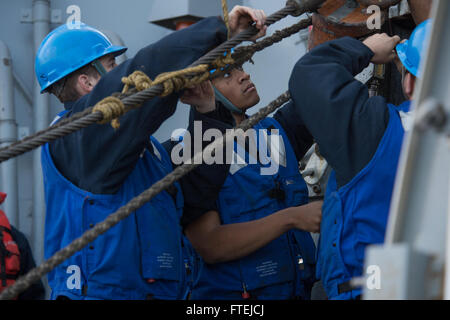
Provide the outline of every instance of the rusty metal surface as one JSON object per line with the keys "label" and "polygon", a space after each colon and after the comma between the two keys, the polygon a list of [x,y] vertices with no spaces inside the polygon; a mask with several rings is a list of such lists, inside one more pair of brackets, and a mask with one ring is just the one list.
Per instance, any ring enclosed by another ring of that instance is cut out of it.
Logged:
{"label": "rusty metal surface", "polygon": [[[308,42],[308,48],[311,49],[318,45],[331,40],[346,36],[360,38],[375,32],[367,27],[367,21],[372,14],[367,14],[367,8],[357,1],[355,0],[327,0],[322,6],[317,13],[313,15],[313,25]],[[385,11],[382,11],[381,22],[383,25],[386,20],[387,15]]]}

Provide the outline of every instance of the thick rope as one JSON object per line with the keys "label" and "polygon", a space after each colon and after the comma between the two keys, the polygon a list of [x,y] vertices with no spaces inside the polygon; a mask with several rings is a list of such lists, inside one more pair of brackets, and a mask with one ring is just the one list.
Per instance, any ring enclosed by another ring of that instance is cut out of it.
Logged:
{"label": "thick rope", "polygon": [[[163,84],[164,89],[160,96],[164,96],[163,97],[168,95],[175,91],[178,91],[184,88],[191,88],[209,78],[209,64],[203,64],[196,66],[187,68],[183,70],[165,73],[159,75],[154,81],[153,85]],[[200,73],[193,77],[188,77],[188,75],[195,73]],[[221,64],[220,60],[223,60],[222,56],[217,62],[217,63]]]}
{"label": "thick rope", "polygon": [[134,71],[132,74],[127,77],[123,77],[121,81],[124,83],[124,87],[122,91],[122,95],[123,94],[127,93],[130,87],[130,86],[134,86],[138,91],[141,91],[146,89],[152,86],[152,82],[150,78],[143,72],[138,70],[139,71]]}
{"label": "thick rope", "polygon": [[121,100],[115,97],[110,96],[98,102],[92,111],[93,113],[97,112],[101,112],[103,116],[102,120],[98,123],[103,124],[109,123],[107,122],[112,121],[111,125],[116,129],[119,127],[118,122],[114,122],[114,120],[124,113],[125,107]]}
{"label": "thick rope", "polygon": [[[160,74],[153,82],[143,71],[135,71],[127,77],[123,77],[122,80],[124,87],[122,91],[122,95],[127,93],[132,85],[137,91],[141,91],[158,84],[163,84],[164,90],[161,94],[162,97],[169,96],[173,91],[178,91],[184,88],[191,88],[209,78],[209,65],[199,65],[199,66],[188,68],[178,71],[171,72]],[[141,106],[126,107],[118,97],[107,97],[96,104],[92,110],[92,113],[101,112],[103,116],[103,119],[97,123],[105,124],[111,121],[111,125],[114,129],[118,129],[120,127],[120,123],[118,117],[124,114],[130,110]],[[221,65],[225,64],[220,60],[226,60],[225,57],[218,60],[217,65]],[[188,77],[189,74],[204,72],[193,77]],[[228,60],[230,63],[234,63],[230,55]]]}
{"label": "thick rope", "polygon": [[[140,195],[134,198],[126,205],[122,207],[103,221],[92,228],[40,265],[18,279],[15,284],[5,289],[0,295],[0,300],[9,299],[16,297],[44,275],[54,269],[55,267],[94,240],[150,200],[156,195],[168,187],[183,176],[198,166],[196,163],[198,158],[203,156],[204,151],[195,155],[190,163],[195,164],[184,164],[162,179]],[[286,92],[266,107],[260,110],[253,116],[243,122],[235,129],[241,129],[246,131],[282,105],[290,99],[290,94]],[[199,65],[219,52],[222,54],[236,45],[230,41],[212,51],[215,54],[206,55],[191,66]],[[288,4],[289,10],[286,7],[268,18],[268,25],[272,24],[271,19],[280,19],[286,16],[286,12],[295,9],[295,14],[299,14],[299,8]],[[256,29],[250,28],[231,40],[242,42],[241,37],[250,37],[257,33]],[[235,135],[228,133],[205,148],[210,150],[212,144],[218,146]],[[68,124],[72,124],[78,121],[91,116],[102,116],[95,121],[102,121],[104,118],[104,111],[99,111],[78,119]],[[132,103],[135,96],[126,97],[121,101],[124,105]],[[149,92],[153,87],[159,91],[163,91],[160,84],[144,90]],[[304,1],[309,5],[324,2],[317,0]],[[113,115],[117,114],[117,110],[109,112]],[[230,48],[226,49],[228,45],[232,45]],[[63,129],[60,126],[56,129]],[[307,10],[312,10],[309,6]]]}
{"label": "thick rope", "polygon": [[202,151],[194,155],[189,164],[184,164],[176,169],[138,196],[129,201],[126,205],[121,207],[114,213],[110,215],[103,221],[97,224],[71,243],[56,253],[37,267],[31,270],[25,275],[21,277],[11,286],[6,288],[0,295],[0,300],[7,300],[12,299],[24,291],[50,271],[94,240],[141,207],[159,193],[164,190],[198,166],[204,154],[211,154],[211,152],[206,153],[205,150],[211,150],[219,147],[234,137],[240,128],[244,132],[251,128],[263,119],[287,102],[290,98],[289,92],[285,92],[275,100],[252,116],[244,121],[232,131],[228,131],[225,135],[211,143]]}
{"label": "thick rope", "polygon": [[229,14],[228,9],[227,0],[221,0],[222,6],[223,15],[224,21],[225,24],[228,32],[227,33],[227,39],[229,39],[231,34],[231,30],[229,24]]}
{"label": "thick rope", "polygon": [[[80,114],[75,115],[68,119],[64,119],[57,124],[34,134],[8,146],[0,149],[0,163],[12,158],[20,155],[37,148],[47,143],[72,133],[102,120],[104,115],[101,112],[89,113],[92,109],[88,108]],[[252,26],[214,49],[191,65],[191,67],[206,64],[210,65],[224,54],[242,42],[247,40],[259,32],[256,28]],[[131,95],[124,94],[120,95],[120,98],[127,109],[132,109],[140,105],[145,101],[155,97],[163,93],[165,89],[164,85],[160,83],[139,92],[134,91]],[[284,8],[269,16],[266,21],[266,25],[270,25],[282,19],[288,15],[299,14],[299,7],[291,3]],[[305,12],[315,10],[325,0],[306,0],[301,8]]]}

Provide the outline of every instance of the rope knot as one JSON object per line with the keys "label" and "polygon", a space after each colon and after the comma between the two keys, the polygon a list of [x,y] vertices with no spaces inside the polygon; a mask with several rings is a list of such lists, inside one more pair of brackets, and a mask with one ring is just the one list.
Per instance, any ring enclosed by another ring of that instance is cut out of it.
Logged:
{"label": "rope knot", "polygon": [[228,51],[211,63],[212,70],[210,70],[210,73],[214,76],[223,71],[228,67],[234,65],[236,62],[233,58],[232,54],[234,53],[234,49],[231,49],[231,51]]}
{"label": "rope knot", "polygon": [[228,51],[226,54],[218,58],[213,62],[213,66],[219,69],[222,68],[224,68],[235,63],[234,58],[233,60],[231,51]]}
{"label": "rope knot", "polygon": [[123,77],[121,80],[124,85],[124,89],[123,87],[122,93],[126,93],[129,90],[130,86],[135,86],[136,90],[141,91],[146,89],[152,86],[153,82],[152,81],[144,72],[138,70],[136,71],[135,71],[127,77]]}
{"label": "rope knot", "polygon": [[167,73],[162,73],[155,78],[154,84],[162,84],[164,88],[162,94],[161,92],[161,97],[169,96],[172,92],[182,90],[180,89],[184,88],[188,80],[188,79],[181,74],[178,75],[174,73],[170,72],[165,72]]}
{"label": "rope knot", "polygon": [[162,84],[164,89],[164,90],[161,96],[164,97],[170,94],[175,91],[178,91],[184,88],[191,88],[200,83],[206,80],[209,76],[208,70],[209,66],[206,64],[202,64],[197,66],[188,68],[178,71],[163,73],[158,76],[155,80],[152,85]]}
{"label": "rope knot", "polygon": [[101,112],[104,118],[97,123],[101,124],[105,124],[111,121],[111,126],[115,129],[119,129],[120,125],[118,117],[125,113],[125,107],[123,103],[119,98],[110,96],[100,101],[96,104],[92,110],[92,113]]}

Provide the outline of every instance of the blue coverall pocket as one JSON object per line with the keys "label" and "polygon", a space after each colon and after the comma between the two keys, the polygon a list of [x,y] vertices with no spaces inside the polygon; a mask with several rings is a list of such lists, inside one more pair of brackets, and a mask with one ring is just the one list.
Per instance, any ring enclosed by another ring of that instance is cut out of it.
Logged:
{"label": "blue coverall pocket", "polygon": [[285,193],[285,202],[287,207],[294,207],[306,204],[309,200],[308,190],[305,183],[300,175],[293,175],[293,176],[281,178],[281,186]]}
{"label": "blue coverall pocket", "polygon": [[337,287],[338,284],[348,281],[350,276],[344,263],[340,251],[341,243],[342,225],[343,221],[342,216],[342,204],[338,195],[335,191],[324,204],[323,211],[323,216],[321,226],[321,233],[318,252],[318,263],[317,261],[318,276],[322,281],[327,294],[330,299],[337,297],[339,295]]}
{"label": "blue coverall pocket", "polygon": [[142,276],[149,281],[158,280],[182,281],[182,273],[181,269],[183,265],[182,258],[182,253],[181,230],[178,230],[179,224],[176,223],[175,208],[173,205],[169,208],[164,207],[161,202],[153,201],[145,205],[145,209],[137,213],[136,212],[141,254]]}
{"label": "blue coverall pocket", "polygon": [[293,263],[286,235],[284,235],[269,243],[269,244],[246,257],[240,261],[240,265],[243,283],[245,284],[247,290],[253,290],[289,282],[293,283],[295,276],[295,272],[293,268]]}

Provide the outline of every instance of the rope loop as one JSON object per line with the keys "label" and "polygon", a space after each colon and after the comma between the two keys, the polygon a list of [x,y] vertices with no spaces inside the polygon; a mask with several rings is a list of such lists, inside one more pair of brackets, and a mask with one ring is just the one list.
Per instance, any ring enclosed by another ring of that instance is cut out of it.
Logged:
{"label": "rope loop", "polygon": [[130,86],[134,86],[138,91],[141,91],[151,87],[153,84],[152,80],[143,72],[138,70],[136,71],[135,71],[127,77],[123,77],[121,80],[124,85],[124,89],[123,87],[122,93],[126,93],[129,90]]}
{"label": "rope loop", "polygon": [[[124,86],[122,95],[115,93],[97,103],[93,108],[89,108],[44,130],[0,150],[0,163],[36,148],[46,143],[96,123],[104,124],[111,120],[114,128],[119,128],[118,117],[137,105],[157,96],[161,90],[158,88],[152,91],[152,87],[156,84],[163,84],[165,89],[163,95],[168,95],[174,90],[184,85],[189,88],[208,79],[213,72],[212,68],[220,66],[219,69],[237,63],[230,59],[230,53],[223,55],[224,48],[219,48],[221,53],[216,52],[204,56],[195,62],[196,66],[179,71],[167,73],[159,76],[153,81],[142,73],[138,72],[123,79]],[[148,202],[156,195],[179,179],[198,165],[185,164],[176,169],[151,187],[119,209],[97,225],[93,229],[88,231],[57,252],[40,265],[19,278],[14,285],[8,287],[0,293],[0,300],[13,298],[28,288],[42,277],[64,261],[82,249],[89,243]],[[266,107],[259,110],[256,114],[242,122],[239,127],[245,131],[253,126],[278,108],[285,104],[290,98],[289,92],[286,92]],[[270,25],[282,19],[292,12],[294,8],[290,6],[282,9],[268,17],[266,24]],[[234,47],[255,33],[250,27],[227,43],[227,47]],[[303,0],[307,3],[316,4],[324,2],[324,0]],[[209,65],[212,57],[216,58],[218,54],[223,54],[218,60]],[[98,121],[97,112],[102,112],[102,119]],[[145,90],[133,97],[138,90]],[[177,75],[177,80],[168,79]],[[254,51],[263,50],[264,45]],[[119,97],[125,96],[123,102]],[[216,139],[213,143],[220,142]],[[130,90],[130,86],[136,87]]]}
{"label": "rope loop", "polygon": [[[178,91],[184,88],[191,88],[199,83],[199,79],[205,79],[209,76],[208,72],[209,66],[206,64],[202,64],[197,66],[188,68],[178,71],[162,73],[154,80],[153,85],[163,84],[164,90],[161,96],[164,97],[170,94],[175,91]],[[200,74],[201,75],[190,76],[193,74]]]}
{"label": "rope loop", "polygon": [[231,36],[231,32],[229,24],[229,14],[228,9],[227,0],[221,0],[222,6],[223,15],[225,26],[226,24],[227,32],[227,39],[230,39]]}
{"label": "rope loop", "polygon": [[103,119],[98,122],[100,124],[105,124],[111,121],[111,125],[114,129],[118,129],[120,126],[118,119],[118,117],[125,113],[125,106],[119,98],[110,96],[98,102],[92,109],[92,113],[99,112],[103,113]]}
{"label": "rope loop", "polygon": [[212,63],[213,66],[220,69],[221,68],[223,68],[229,65],[231,65],[235,63],[234,58],[233,60],[231,51],[228,51],[225,55],[218,58]]}

